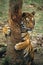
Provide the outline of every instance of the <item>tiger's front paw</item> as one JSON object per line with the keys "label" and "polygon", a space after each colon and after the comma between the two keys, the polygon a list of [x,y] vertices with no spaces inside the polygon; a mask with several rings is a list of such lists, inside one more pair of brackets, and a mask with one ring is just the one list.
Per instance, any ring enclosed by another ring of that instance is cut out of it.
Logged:
{"label": "tiger's front paw", "polygon": [[15,50],[18,50],[18,44],[17,44],[14,46]]}

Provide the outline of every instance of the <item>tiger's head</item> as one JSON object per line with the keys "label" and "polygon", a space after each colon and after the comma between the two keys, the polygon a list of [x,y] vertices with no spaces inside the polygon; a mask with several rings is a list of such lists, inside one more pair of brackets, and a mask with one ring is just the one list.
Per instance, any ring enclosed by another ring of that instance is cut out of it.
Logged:
{"label": "tiger's head", "polygon": [[22,15],[22,20],[24,24],[28,30],[29,32],[31,29],[31,32],[34,27],[35,23],[35,19],[34,18],[35,12],[33,11],[32,13],[28,13],[24,12]]}

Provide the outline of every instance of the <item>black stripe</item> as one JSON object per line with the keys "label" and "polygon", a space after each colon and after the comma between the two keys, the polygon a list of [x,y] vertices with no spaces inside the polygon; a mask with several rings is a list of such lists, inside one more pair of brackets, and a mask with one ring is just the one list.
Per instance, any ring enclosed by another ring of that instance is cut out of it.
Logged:
{"label": "black stripe", "polygon": [[23,38],[24,38],[28,35],[27,34],[22,37]]}

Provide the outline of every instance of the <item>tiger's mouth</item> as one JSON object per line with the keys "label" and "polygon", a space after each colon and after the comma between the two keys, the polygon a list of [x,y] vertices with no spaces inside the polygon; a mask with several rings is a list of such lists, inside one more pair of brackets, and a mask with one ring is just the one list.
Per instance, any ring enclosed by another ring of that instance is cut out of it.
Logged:
{"label": "tiger's mouth", "polygon": [[27,31],[32,31],[33,28],[27,28]]}

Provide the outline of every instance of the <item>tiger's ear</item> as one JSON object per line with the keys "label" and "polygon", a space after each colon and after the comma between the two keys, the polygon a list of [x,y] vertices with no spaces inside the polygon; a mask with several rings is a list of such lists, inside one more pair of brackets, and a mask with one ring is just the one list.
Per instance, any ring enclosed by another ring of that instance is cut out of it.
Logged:
{"label": "tiger's ear", "polygon": [[35,11],[34,10],[31,14],[34,16],[35,15]]}
{"label": "tiger's ear", "polygon": [[22,14],[22,17],[25,17],[26,15],[26,13],[24,11]]}

